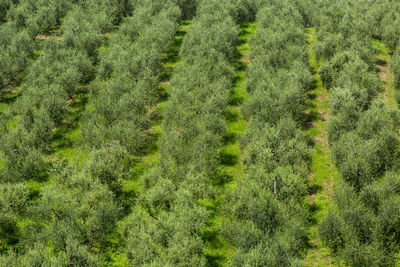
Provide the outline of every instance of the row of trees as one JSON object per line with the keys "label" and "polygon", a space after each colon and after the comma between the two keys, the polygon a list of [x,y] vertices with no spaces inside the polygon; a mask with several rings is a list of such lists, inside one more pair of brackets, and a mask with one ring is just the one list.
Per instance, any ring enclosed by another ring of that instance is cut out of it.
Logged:
{"label": "row of trees", "polygon": [[310,157],[307,141],[301,130],[306,98],[306,90],[310,87],[311,76],[307,66],[306,40],[303,33],[304,19],[294,1],[265,1],[257,13],[257,30],[250,42],[251,54],[251,64],[247,73],[247,90],[250,96],[244,107],[244,114],[249,122],[249,127],[241,141],[242,146],[245,150],[244,161],[248,168],[248,174],[227,197],[225,207],[227,219],[224,223],[224,233],[228,240],[236,246],[238,250],[229,263],[233,266],[286,266],[300,264],[300,256],[306,244],[307,233],[306,228],[308,212],[304,199],[308,192],[307,181]]}
{"label": "row of trees", "polygon": [[[315,22],[318,26],[317,56],[322,62],[319,72],[324,84],[331,90],[329,132],[329,141],[337,164],[345,181],[335,191],[336,208],[331,210],[319,229],[322,240],[350,266],[394,265],[394,254],[400,250],[400,184],[398,154],[398,127],[400,120],[398,111],[375,98],[383,87],[375,72],[375,60],[370,37],[381,37],[393,50],[397,45],[398,32],[387,25],[398,23],[393,1],[382,0],[374,4],[375,10],[367,9],[368,0],[338,0],[332,1],[314,0],[313,5],[323,12],[311,12],[311,3],[299,0],[270,1],[262,0],[185,0],[27,1],[0,1],[0,20],[8,20],[0,26],[0,58],[10,59],[0,71],[4,84],[19,80],[35,50],[34,38],[38,33],[47,31],[60,24],[59,38],[51,38],[42,45],[43,50],[27,72],[21,97],[0,115],[0,152],[5,161],[0,173],[0,266],[99,266],[107,260],[104,256],[117,229],[122,229],[121,252],[132,265],[207,266],[203,231],[212,214],[202,203],[218,196],[211,183],[218,178],[219,154],[226,131],[225,114],[235,76],[236,47],[239,43],[237,22],[257,18],[257,31],[251,42],[251,65],[248,71],[247,90],[251,98],[242,107],[249,126],[241,141],[248,173],[224,198],[222,235],[237,249],[228,262],[233,266],[274,266],[301,265],[300,257],[306,245],[308,210],[303,198],[308,194],[309,148],[302,129],[307,89],[312,86],[303,26]],[[191,18],[197,14],[183,43],[180,55],[182,61],[174,72],[169,91],[170,98],[164,110],[159,163],[142,177],[136,205],[127,217],[121,197],[123,180],[130,178],[131,157],[149,141],[152,111],[158,100],[162,68],[161,53],[171,46],[181,18]],[[64,123],[68,100],[73,101],[77,87],[90,84],[89,103],[83,117],[83,139],[90,151],[88,159],[81,167],[58,162],[49,170],[42,159],[54,138],[54,128]],[[45,170],[51,178],[38,192],[30,190],[24,181],[38,178]],[[102,48],[105,34],[122,21],[121,25]],[[397,78],[398,53],[399,49],[391,62]]]}
{"label": "row of trees", "polygon": [[[372,35],[376,38],[383,40],[388,47],[393,51],[398,45],[400,37],[400,19],[399,10],[400,6],[397,1],[385,0],[374,1],[374,3],[372,7],[366,11],[366,16],[369,23],[369,27],[372,32]],[[366,4],[366,1],[362,2]]]}
{"label": "row of trees", "polygon": [[[400,243],[398,226],[399,221],[397,186],[399,176],[387,172],[398,168],[398,137],[399,115],[398,111],[381,100],[375,99],[376,95],[382,90],[382,83],[375,72],[375,52],[372,46],[372,37],[379,34],[382,28],[376,26],[381,18],[374,8],[367,7],[367,1],[350,1],[339,0],[328,2],[316,1],[321,11],[318,17],[316,54],[322,62],[319,71],[323,84],[331,91],[330,98],[331,116],[328,126],[328,134],[335,161],[345,182],[337,186],[334,196],[336,206],[323,221],[319,230],[321,238],[330,248],[350,266],[390,266],[395,264],[394,254],[398,252]],[[392,37],[383,37],[388,41]]]}
{"label": "row of trees", "polygon": [[131,152],[138,151],[148,140],[148,130],[150,126],[151,108],[157,103],[161,68],[161,52],[165,50],[172,45],[174,35],[177,30],[178,22],[180,18],[180,9],[172,0],[159,3],[149,0],[136,5],[132,15],[120,27],[117,33],[112,36],[108,48],[100,53],[97,78],[92,87],[89,106],[84,118],[84,138],[91,147],[99,148],[108,143],[116,141]]}
{"label": "row of trees", "polygon": [[109,147],[104,153],[108,153],[109,157],[107,162],[102,161],[98,162],[98,153],[91,155],[92,161],[85,169],[79,170],[70,166],[57,166],[54,170],[52,183],[44,187],[40,194],[40,198],[34,201],[30,201],[31,196],[28,189],[23,183],[5,184],[0,187],[2,191],[2,213],[0,219],[2,223],[0,227],[2,246],[3,251],[0,257],[0,265],[5,266],[19,265],[25,266],[98,266],[103,260],[99,255],[105,248],[109,241],[109,236],[114,230],[121,211],[115,200],[115,196],[103,180],[121,170],[113,168],[120,158],[116,157],[117,153],[113,147]]}
{"label": "row of trees", "polygon": [[[161,76],[161,53],[171,45],[181,16],[179,5],[173,1],[161,2],[150,0],[134,4],[130,17],[126,18],[116,33],[111,35],[107,48],[97,49],[102,42],[103,34],[115,21],[112,16],[98,16],[100,11],[109,11],[107,3],[100,9],[93,8],[93,16],[86,10],[72,10],[67,15],[60,30],[63,34],[61,40],[51,40],[36,64],[40,66],[56,66],[50,70],[58,70],[58,66],[65,68],[54,76],[42,68],[28,75],[33,80],[29,84],[38,84],[36,91],[23,95],[15,105],[30,107],[23,100],[29,96],[34,99],[42,99],[49,98],[50,92],[43,93],[40,97],[32,97],[38,94],[42,81],[58,85],[64,94],[55,101],[49,100],[53,108],[49,113],[51,125],[45,127],[36,120],[32,120],[31,127],[46,131],[47,135],[41,135],[43,141],[36,154],[38,160],[52,139],[52,128],[62,121],[67,99],[73,97],[75,88],[90,81],[96,77],[91,83],[90,101],[84,116],[83,131],[83,138],[90,148],[90,155],[82,168],[62,163],[57,164],[49,175],[51,179],[50,185],[44,186],[38,199],[26,206],[23,215],[27,221],[23,227],[17,227],[13,230],[19,239],[19,244],[12,250],[0,258],[0,263],[5,265],[15,263],[27,266],[45,265],[58,266],[99,266],[106,260],[104,256],[108,247],[111,234],[115,234],[117,227],[116,223],[126,214],[120,196],[123,180],[130,177],[131,155],[140,149],[148,139],[148,131],[150,124],[150,110],[157,100],[159,83]],[[126,246],[124,251],[129,258],[142,250],[142,245],[134,242],[132,245],[130,236],[125,238]],[[15,122],[4,124],[5,131],[10,132],[16,127]],[[38,101],[32,106],[41,110],[49,111]],[[130,221],[124,224],[125,232],[133,232],[136,226],[130,230]],[[17,125],[23,116],[17,113]],[[13,246],[11,238],[6,243]],[[63,62],[65,54],[69,61]],[[77,66],[69,71],[68,66]],[[30,146],[26,151],[33,151]],[[121,11],[117,14],[127,14]],[[131,246],[136,246],[134,251]],[[146,216],[140,218],[145,220]]]}
{"label": "row of trees", "polygon": [[[377,2],[374,6],[375,12],[372,12],[371,18],[374,22],[376,26],[376,37],[382,39],[387,46],[393,53],[390,67],[393,71],[395,84],[396,89],[400,90],[400,14],[400,3],[394,2],[387,0],[382,0]],[[398,91],[396,91],[396,99],[399,104],[400,102],[400,95]]]}
{"label": "row of trees", "polygon": [[[31,178],[38,175],[43,167],[42,152],[47,149],[53,138],[53,128],[62,121],[67,105],[67,99],[72,97],[77,86],[88,82],[94,76],[94,54],[103,40],[102,30],[98,24],[92,23],[91,18],[95,18],[98,14],[88,13],[86,9],[77,8],[69,12],[60,30],[62,34],[62,40],[52,38],[46,43],[40,56],[30,68],[22,88],[22,95],[15,104],[3,113],[1,143],[0,148],[7,161],[3,180],[18,180]],[[81,25],[76,27],[78,19]]]}
{"label": "row of trees", "polygon": [[35,1],[23,0],[19,1],[9,0],[2,0],[0,3],[0,21],[7,20],[7,23],[0,24],[0,60],[2,63],[0,70],[0,90],[13,83],[20,83],[23,78],[27,68],[34,57],[34,51],[38,46],[35,38],[38,34],[47,32],[57,26],[68,11],[72,9],[74,5],[73,1],[58,1],[54,0],[50,1]]}
{"label": "row of trees", "polygon": [[109,8],[113,1],[104,2],[102,9],[97,2],[87,2],[84,7],[77,6],[67,14],[60,29],[61,39],[51,38],[44,44],[43,51],[33,65],[28,69],[26,78],[22,88],[22,95],[13,106],[3,113],[1,143],[0,148],[6,159],[6,172],[4,176],[4,180],[17,180],[31,178],[40,174],[43,165],[41,154],[47,149],[53,138],[53,127],[62,123],[67,105],[67,100],[72,98],[77,87],[88,83],[95,75],[95,64],[97,57],[98,49],[101,45],[104,38],[104,33],[109,30],[114,21],[121,20],[111,13],[108,17]]}
{"label": "row of trees", "polygon": [[54,128],[63,121],[68,99],[73,98],[76,87],[86,84],[95,77],[98,49],[102,44],[105,32],[110,30],[126,14],[132,11],[124,9],[132,5],[123,5],[124,1],[111,1],[84,1],[67,13],[60,29],[60,39],[50,38],[45,44],[42,53],[29,70],[22,89],[22,96],[7,110],[1,114],[1,151],[7,161],[2,174],[0,190],[4,191],[4,199],[0,199],[2,212],[0,219],[6,223],[0,225],[0,240],[2,252],[0,259],[0,265],[5,266],[19,265],[24,266],[99,266],[104,259],[100,256],[109,242],[108,236],[115,230],[116,224],[121,215],[121,209],[115,198],[114,191],[118,191],[120,185],[119,181],[129,176],[129,153],[118,144],[110,142],[98,150],[93,150],[84,168],[80,169],[57,162],[48,174],[51,178],[51,182],[45,185],[38,194],[27,189],[23,181],[37,178],[44,169],[43,155],[53,139]]}
{"label": "row of trees", "polygon": [[[2,0],[0,3],[0,21],[4,20],[8,21],[0,26],[0,60],[2,63],[2,68],[0,68],[0,90],[11,83],[20,83],[24,77],[27,68],[35,57],[35,49],[42,49],[41,44],[35,38],[40,34],[48,34],[52,31],[56,30],[67,13],[72,10],[85,10],[90,9],[92,14],[90,20],[96,20],[96,24],[105,31],[109,31],[113,26],[121,21],[122,17],[130,13],[136,1],[132,0],[108,0],[103,3],[95,0],[84,1],[70,0],[65,1],[51,0],[41,0],[37,1],[25,0]],[[74,29],[69,27],[70,33],[66,38],[79,38],[72,33],[79,28],[80,15],[69,16],[69,23],[75,20]],[[61,31],[60,34],[64,36],[66,34]],[[84,16],[83,21],[88,20]],[[83,42],[82,45],[90,45]]]}
{"label": "row of trees", "polygon": [[125,251],[132,265],[205,266],[207,261],[203,251],[205,246],[201,234],[211,213],[198,200],[212,198],[214,193],[210,182],[216,176],[219,163],[218,153],[222,145],[222,139],[226,131],[224,115],[229,97],[228,92],[232,85],[235,75],[233,64],[235,53],[235,46],[238,42],[238,27],[232,15],[237,11],[237,4],[233,1],[203,0],[197,7],[197,14],[182,44],[180,55],[182,61],[174,72],[169,92],[170,97],[163,113],[162,133],[160,143],[160,158],[157,166],[142,177],[143,190],[139,195],[139,204],[130,216],[124,221],[123,236],[126,246]]}

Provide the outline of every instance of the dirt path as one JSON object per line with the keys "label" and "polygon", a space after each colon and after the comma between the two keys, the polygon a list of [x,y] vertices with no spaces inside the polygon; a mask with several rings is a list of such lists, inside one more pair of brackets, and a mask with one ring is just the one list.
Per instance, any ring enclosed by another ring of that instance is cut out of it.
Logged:
{"label": "dirt path", "polygon": [[389,49],[386,46],[382,41],[375,39],[373,41],[373,46],[377,52],[376,59],[376,66],[379,78],[384,83],[383,90],[378,96],[378,98],[384,99],[388,104],[392,106],[397,107],[397,102],[395,96],[394,75],[390,67],[390,62],[391,58]]}
{"label": "dirt path", "polygon": [[311,153],[312,157],[311,170],[309,178],[310,188],[309,205],[312,213],[311,224],[309,232],[309,249],[306,256],[306,266],[334,266],[338,265],[330,254],[329,248],[324,248],[318,236],[318,227],[332,203],[333,186],[339,179],[339,174],[334,164],[328,142],[327,125],[329,118],[329,92],[323,87],[322,82],[318,73],[319,65],[315,57],[314,48],[316,41],[315,29],[310,28],[306,29],[309,54],[309,60],[311,69],[313,76],[313,85],[308,93],[307,124],[306,134],[313,140],[313,145]]}

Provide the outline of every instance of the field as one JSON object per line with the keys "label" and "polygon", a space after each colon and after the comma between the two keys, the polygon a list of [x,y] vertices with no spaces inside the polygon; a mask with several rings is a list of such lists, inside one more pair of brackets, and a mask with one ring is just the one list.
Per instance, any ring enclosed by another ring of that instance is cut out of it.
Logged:
{"label": "field", "polygon": [[390,0],[109,0],[0,0],[0,266],[363,266],[400,266],[400,3]]}

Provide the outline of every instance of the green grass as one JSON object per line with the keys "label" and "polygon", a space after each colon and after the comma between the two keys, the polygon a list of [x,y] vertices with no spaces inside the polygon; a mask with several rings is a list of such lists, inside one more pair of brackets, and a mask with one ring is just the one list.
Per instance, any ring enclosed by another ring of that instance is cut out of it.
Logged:
{"label": "green grass", "polygon": [[318,73],[319,63],[316,58],[313,49],[317,40],[316,41],[315,29],[309,28],[304,30],[307,37],[309,56],[309,63],[313,76],[312,87],[308,93],[306,127],[306,133],[311,138],[313,145],[311,153],[312,158],[311,167],[311,171],[309,179],[310,195],[308,202],[312,213],[309,231],[309,248],[305,260],[307,266],[330,266],[338,264],[328,248],[324,247],[318,236],[318,227],[324,217],[328,212],[329,208],[333,206],[332,197],[334,186],[340,179],[340,175],[334,164],[327,139],[327,119],[329,115],[329,93],[323,85]]}
{"label": "green grass", "polygon": [[386,46],[382,41],[377,39],[374,39],[372,40],[373,44],[373,48],[378,52],[380,53],[378,54],[387,58],[388,56],[390,59],[390,49],[386,47]]}
{"label": "green grass", "polygon": [[255,23],[242,23],[240,26],[240,42],[236,49],[237,55],[235,63],[237,69],[235,83],[230,92],[229,105],[225,113],[225,117],[227,122],[227,132],[224,138],[224,145],[220,151],[220,164],[218,181],[215,185],[218,195],[215,199],[203,200],[202,203],[207,209],[211,211],[212,216],[203,232],[203,239],[206,243],[206,247],[204,252],[207,258],[209,266],[221,266],[226,265],[230,257],[235,253],[236,249],[223,238],[220,233],[222,223],[225,219],[221,211],[226,191],[235,187],[237,181],[244,178],[246,171],[245,167],[241,159],[243,155],[243,151],[239,143],[240,137],[246,130],[247,123],[242,114],[241,109],[241,105],[248,97],[246,90],[246,77],[245,73],[249,63],[249,38],[255,31]]}
{"label": "green grass", "polygon": [[81,138],[81,127],[82,125],[81,118],[88,102],[88,87],[84,86],[77,89],[74,96],[74,99],[69,101],[69,102],[63,123],[54,130],[54,139],[51,145],[52,150],[47,157],[47,160],[51,161],[55,161],[59,159],[66,160],[67,162],[76,163],[80,165],[88,159],[88,149],[80,144]]}
{"label": "green grass", "polygon": [[8,104],[6,103],[0,103],[0,112],[8,107]]}

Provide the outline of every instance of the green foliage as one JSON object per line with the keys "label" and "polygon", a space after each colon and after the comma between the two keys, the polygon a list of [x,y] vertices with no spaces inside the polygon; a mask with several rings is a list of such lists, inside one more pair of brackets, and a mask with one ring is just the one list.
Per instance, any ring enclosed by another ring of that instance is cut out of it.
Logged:
{"label": "green foliage", "polygon": [[332,213],[329,213],[319,228],[319,234],[321,238],[335,253],[344,246],[344,237],[345,233],[343,227],[344,229],[344,222],[341,222],[337,215]]}
{"label": "green foliage", "polygon": [[[0,114],[0,266],[101,266],[109,263],[117,250],[132,266],[206,266],[214,263],[207,251],[211,234],[220,234],[232,245],[227,266],[302,266],[301,258],[306,247],[309,213],[304,198],[308,193],[309,141],[305,138],[303,128],[307,91],[312,85],[303,26],[316,23],[318,36],[316,55],[321,64],[319,75],[330,92],[329,141],[337,164],[345,181],[335,192],[335,206],[318,229],[322,241],[349,266],[395,266],[394,254],[400,250],[400,180],[398,174],[398,110],[374,99],[383,87],[375,72],[376,61],[371,42],[372,36],[382,39],[392,50],[399,46],[399,5],[391,0],[324,1],[276,0],[193,0],[144,1],[128,0],[83,1],[77,0],[0,0],[0,81],[0,89],[21,85],[21,96]],[[227,125],[229,94],[235,81],[240,29],[236,23],[257,19],[257,30],[251,41],[251,54],[246,86],[249,98],[243,106],[244,117],[248,121],[247,130],[240,140],[247,175],[221,196],[212,184],[219,179],[223,144],[230,138]],[[89,101],[82,119],[83,145],[87,145],[88,159],[68,166],[49,155],[58,127],[71,123],[65,113],[75,105],[77,90],[90,88]],[[139,184],[130,197],[135,207],[125,207],[126,180],[132,179],[132,162],[149,143],[153,144],[153,118],[159,113],[160,82],[165,82],[169,99],[163,108],[158,163],[135,182]],[[164,81],[163,58],[173,44],[181,18],[193,18],[193,25],[185,38],[179,55],[182,60],[174,71],[171,81]],[[400,86],[400,48],[396,49],[391,62],[396,84]],[[215,219],[222,233],[209,231],[209,222]],[[222,215],[216,215],[215,200],[223,205]],[[50,178],[45,181],[39,179],[46,175]]]}
{"label": "green foliage", "polygon": [[93,23],[89,16],[88,19],[86,12],[79,10],[74,10],[69,12],[67,17],[64,19],[63,24],[60,29],[60,31],[63,37],[62,41],[64,42],[67,47],[73,48],[76,50],[85,52],[92,57],[96,56],[97,48],[101,45],[103,36],[101,35],[101,31],[98,24]]}
{"label": "green foliage", "polygon": [[[221,11],[214,16],[208,13],[201,13],[195,18],[200,22],[193,24],[184,41],[180,53],[181,57],[190,62],[194,62],[198,55],[202,55],[203,58],[207,58],[207,54],[215,52],[221,53],[228,58],[232,58],[234,55],[234,48],[238,41],[238,28],[231,17],[227,17],[223,19],[224,15]],[[207,28],[207,32],[203,30]]]}
{"label": "green foliage", "polygon": [[399,248],[398,217],[398,208],[399,176],[393,173],[388,173],[382,180],[376,181],[365,187],[358,194],[354,189],[347,185],[343,185],[336,190],[335,197],[338,206],[338,210],[329,214],[322,223],[319,229],[322,240],[335,252],[345,259],[350,266],[357,266],[367,264],[390,266],[394,265],[393,253],[397,252]]}
{"label": "green foliage", "polygon": [[7,14],[8,9],[12,6],[10,5],[12,5],[19,1],[17,0],[1,0],[0,3],[0,22],[4,22]]}
{"label": "green foliage", "polygon": [[5,173],[3,181],[15,181],[23,179],[28,179],[33,177],[37,177],[42,170],[43,170],[44,164],[40,151],[30,144],[29,143],[29,137],[26,132],[21,129],[16,129],[1,136],[1,140],[0,147],[6,159]]}
{"label": "green foliage", "polygon": [[37,34],[46,32],[50,30],[58,24],[61,17],[65,16],[68,10],[72,8],[73,1],[68,1],[50,0],[52,1],[42,0],[36,1],[22,0],[16,5],[12,5],[10,9],[7,14],[7,20],[10,21],[15,22],[18,27],[27,29],[31,37],[35,37]]}
{"label": "green foliage", "polygon": [[[397,231],[393,230],[396,226],[396,208],[389,211],[394,215],[390,223],[383,218],[388,210],[387,202],[392,206],[397,201],[395,197],[398,177],[391,174],[385,174],[389,170],[397,168],[399,112],[382,101],[374,99],[381,90],[382,85],[375,72],[375,61],[372,56],[376,53],[372,48],[372,37],[382,38],[391,48],[397,44],[395,29],[397,19],[394,13],[398,6],[390,1],[378,1],[367,11],[364,1],[338,1],[334,4],[322,6],[319,31],[318,57],[323,60],[319,72],[325,86],[331,89],[330,103],[332,115],[328,126],[329,142],[332,148],[335,161],[345,181],[341,186],[335,189],[335,200],[336,206],[323,221],[319,230],[321,240],[350,266],[394,266],[394,253],[398,253],[398,244]],[[396,57],[394,56],[392,66],[396,73]]]}
{"label": "green foliage", "polygon": [[200,1],[198,0],[176,0],[177,3],[182,12],[182,19],[191,19],[196,15],[196,11],[197,7],[198,6]]}
{"label": "green foliage", "polygon": [[172,1],[158,2],[150,0],[146,0],[134,9],[133,13],[120,27],[119,32],[132,40],[134,40],[144,47],[148,47],[150,44],[159,50],[165,50],[171,46],[173,38],[178,26],[177,21],[181,13],[178,7]]}
{"label": "green foliage", "polygon": [[400,6],[398,3],[390,7],[390,10],[387,10],[387,12],[381,21],[381,26],[382,30],[381,34],[383,41],[387,44],[390,49],[392,49],[396,48],[399,43],[400,29],[399,31],[400,21],[400,17],[398,11],[400,10]]}
{"label": "green foliage", "polygon": [[80,1],[82,6],[86,10],[90,10],[90,14],[92,15],[91,21],[94,21],[94,24],[98,25],[104,33],[111,30],[113,25],[117,25],[121,22],[123,18],[131,14],[137,4],[137,0],[110,0],[102,1],[90,0],[88,1]]}
{"label": "green foliage", "polygon": [[[56,169],[58,174],[54,183],[43,188],[40,199],[28,207],[26,212],[30,219],[27,226],[21,229],[18,262],[24,265],[33,266],[45,264],[66,266],[70,264],[90,266],[98,266],[99,259],[95,252],[103,248],[111,231],[115,228],[116,221],[119,217],[120,210],[116,204],[112,192],[108,190],[107,186],[101,184],[97,177],[87,175],[85,171],[76,171],[71,167]],[[11,195],[6,193],[9,188],[5,186],[5,200],[10,199],[9,208],[14,207],[11,212],[16,213],[22,209],[27,197],[27,187],[16,186]],[[17,198],[13,203],[11,197]]]}
{"label": "green foliage", "polygon": [[298,124],[303,118],[306,96],[306,89],[311,85],[311,76],[307,66],[306,44],[302,28],[304,24],[302,17],[291,2],[266,4],[257,14],[257,31],[250,44],[251,50],[251,64],[248,71],[247,90],[250,96],[245,105],[244,114],[249,120],[249,126],[241,142],[245,150],[244,162],[248,167],[248,175],[228,194],[224,207],[227,218],[223,223],[223,232],[228,241],[237,247],[237,252],[230,258],[229,266],[278,266],[301,265],[300,255],[306,244],[306,233],[304,229],[307,216],[307,208],[301,203],[308,190],[307,185],[308,166],[310,159],[307,142]]}
{"label": "green foliage", "polygon": [[128,178],[129,174],[129,156],[126,150],[122,147],[116,144],[111,144],[97,151],[93,151],[90,157],[89,165],[88,169],[91,176],[96,177],[104,184],[108,186],[110,190],[116,193],[120,192],[122,189],[122,180]]}
{"label": "green foliage", "polygon": [[400,44],[395,51],[392,57],[390,66],[394,74],[394,79],[395,85],[397,89],[400,89]]}
{"label": "green foliage", "polygon": [[16,29],[13,25],[5,24],[0,30],[0,60],[4,66],[0,70],[0,90],[10,84],[16,82],[20,82],[23,75],[23,72],[29,63],[29,59],[33,53],[33,44],[28,35],[26,31],[24,30],[15,34]]}
{"label": "green foliage", "polygon": [[[161,63],[161,52],[171,44],[177,27],[177,18],[181,14],[176,6],[170,4],[170,9],[164,10],[164,6],[148,0],[159,7],[148,27],[140,31],[133,44],[121,30],[116,40],[110,57],[99,58],[103,65],[109,65],[120,52],[119,47],[129,48],[126,53],[119,56],[120,60],[110,72],[111,79],[97,80],[94,87],[100,92],[93,91],[94,103],[98,103],[97,110],[102,110],[92,122],[98,124],[97,120],[104,115],[111,138],[103,138],[98,144],[98,149],[92,150],[88,161],[81,170],[73,167],[57,168],[49,174],[52,180],[41,186],[40,194],[30,205],[21,229],[17,229],[17,220],[7,213],[1,218],[5,230],[21,241],[15,249],[8,246],[0,261],[6,265],[10,262],[25,266],[99,266],[103,259],[104,251],[109,244],[109,237],[114,231],[121,212],[115,199],[122,191],[122,180],[130,177],[130,156],[124,146],[132,152],[142,146],[148,140],[145,135],[150,125],[149,110],[156,101]],[[42,2],[36,4],[25,1],[10,11],[10,17],[19,21],[8,24],[16,28],[26,27],[30,36],[23,32],[22,37],[11,39],[8,35],[14,28],[2,30],[0,44],[6,46],[10,55],[21,44],[21,59],[25,43],[30,45],[38,33],[49,30],[58,23],[59,18],[67,13],[60,30],[61,37],[43,41],[43,48],[36,61],[30,68],[22,89],[22,95],[10,109],[10,114],[2,114],[1,129],[1,157],[5,159],[4,174],[1,181],[37,178],[44,170],[43,153],[48,150],[53,138],[54,127],[64,123],[68,99],[73,102],[77,87],[84,85],[93,79],[95,73],[94,64],[97,60],[98,52],[104,38],[103,33],[112,29],[112,25],[137,8],[135,1],[88,1],[84,3],[73,1],[74,8],[68,13],[58,5],[53,5],[51,9],[41,7]],[[36,7],[40,16],[51,12],[42,25],[38,25],[34,16],[30,17],[25,14],[29,10],[35,13]],[[13,72],[0,76],[5,86],[17,77]],[[201,252],[202,243],[197,232],[193,250],[197,253]],[[4,233],[1,245],[15,242]],[[103,108],[102,100],[107,98],[110,105]],[[140,10],[148,10],[148,3],[143,3]],[[9,57],[2,49],[1,57]],[[62,6],[72,4],[61,0]],[[15,72],[25,69],[19,66]],[[171,258],[177,254],[171,251]],[[30,61],[26,55],[26,65]],[[19,62],[9,62],[10,66]],[[179,227],[186,224],[183,220]],[[150,41],[154,46],[148,47]],[[175,240],[182,239],[176,235]],[[151,15],[146,11],[143,15]],[[181,247],[185,247],[184,240]]]}
{"label": "green foliage", "polygon": [[[43,44],[43,50],[27,72],[22,89],[22,95],[11,109],[17,117],[15,129],[6,129],[4,139],[10,144],[2,144],[1,149],[6,161],[6,173],[7,179],[33,178],[41,173],[43,166],[42,152],[49,149],[49,145],[53,140],[53,128],[63,123],[68,99],[73,99],[77,88],[93,79],[95,73],[94,66],[98,49],[103,41],[100,22],[95,19],[95,13],[85,13],[77,7],[68,13],[71,3],[63,1],[55,1],[53,15],[57,18],[67,15],[61,28],[61,38],[51,38]],[[15,69],[10,69],[9,73],[3,72],[8,68],[2,68],[0,72],[0,80],[3,81],[3,86],[13,81],[29,62],[29,55],[33,54],[32,41],[24,30],[19,34],[8,37],[7,34],[12,30],[5,28],[0,35],[2,39],[0,43],[7,48],[0,55],[7,57],[10,52],[17,54],[10,65],[17,64]],[[24,17],[18,13],[31,9],[46,12],[45,2],[39,1],[35,4],[25,1],[9,12],[10,16],[21,19],[23,24],[31,18]],[[36,37],[37,33],[47,30],[58,21],[42,25],[43,29],[36,29],[31,38]],[[10,23],[8,27],[14,27],[18,29],[18,24]],[[19,56],[24,56],[23,62],[18,61]],[[107,3],[98,6],[106,7]]]}
{"label": "green foliage", "polygon": [[132,264],[137,265],[153,264],[157,265],[184,266],[205,266],[205,259],[202,255],[204,245],[200,237],[201,231],[207,218],[207,211],[200,206],[194,207],[187,201],[181,199],[181,205],[167,213],[163,212],[158,217],[159,224],[154,219],[144,212],[139,210],[134,210],[124,223],[124,237],[127,243],[126,248],[126,252]]}
{"label": "green foliage", "polygon": [[[90,108],[86,113],[86,123],[83,130],[84,138],[91,146],[99,147],[111,141],[115,141],[127,147],[129,151],[136,151],[145,145],[148,140],[146,132],[150,126],[150,116],[149,111],[156,102],[161,62],[161,52],[169,46],[177,29],[177,19],[180,15],[179,10],[172,2],[160,3],[149,1],[136,6],[131,17],[122,24],[115,38],[116,42],[112,42],[109,48],[100,54],[99,78],[94,84],[91,96]],[[160,29],[164,33],[161,35],[157,34]],[[136,43],[131,43],[132,38]]]}
{"label": "green foliage", "polygon": [[5,248],[6,250],[8,245],[12,245],[17,242],[20,234],[20,230],[18,227],[18,217],[25,212],[28,202],[29,190],[25,185],[20,183],[16,184],[11,184],[5,183],[0,185],[0,241],[1,245],[0,248],[0,252],[3,252]]}
{"label": "green foliage", "polygon": [[[133,229],[125,230],[124,239],[127,243],[127,254],[132,264],[137,265],[147,264],[181,266],[205,266],[207,262],[203,252],[205,245],[201,237],[211,212],[198,203],[198,199],[204,199],[210,195],[209,183],[216,174],[219,162],[218,152],[222,144],[222,138],[226,131],[224,114],[228,101],[228,92],[233,82],[234,72],[230,63],[235,55],[234,48],[238,40],[238,29],[231,16],[226,16],[224,6],[229,3],[217,1],[205,1],[200,3],[196,17],[187,35],[184,39],[181,52],[182,62],[174,73],[169,91],[170,97],[162,115],[164,119],[162,125],[163,130],[160,142],[160,163],[142,179],[146,191],[140,198],[141,207],[148,212],[148,216],[135,214],[128,218],[127,222]],[[138,246],[142,242],[147,245],[141,252]]]}
{"label": "green foliage", "polygon": [[68,248],[65,240],[71,239],[78,240],[81,244],[85,244],[90,248],[96,247],[101,248],[106,241],[107,233],[111,232],[118,217],[119,210],[113,198],[113,194],[95,177],[88,176],[83,173],[73,173],[68,169],[58,177],[56,183],[43,189],[42,195],[37,205],[32,208],[33,217],[37,220],[38,224],[33,228],[40,227],[42,232],[38,235],[52,242],[56,251]]}

